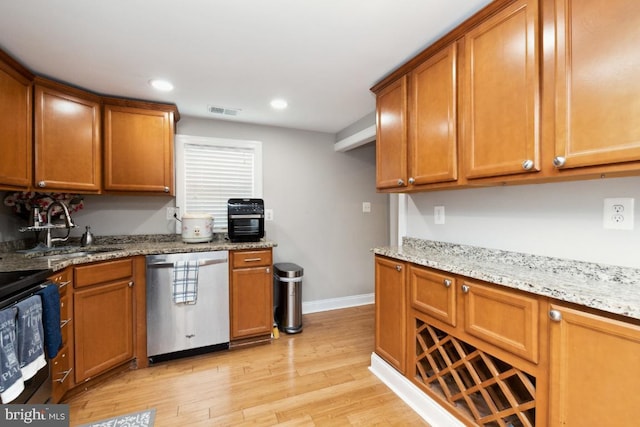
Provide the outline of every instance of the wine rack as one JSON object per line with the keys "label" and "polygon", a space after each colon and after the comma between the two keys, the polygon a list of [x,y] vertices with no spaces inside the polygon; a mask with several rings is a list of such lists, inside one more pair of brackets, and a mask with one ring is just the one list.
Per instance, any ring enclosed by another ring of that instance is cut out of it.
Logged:
{"label": "wine rack", "polygon": [[536,382],[534,377],[464,342],[418,319],[415,319],[415,382],[453,405],[458,412],[470,421],[482,426],[498,427],[531,427],[535,426]]}

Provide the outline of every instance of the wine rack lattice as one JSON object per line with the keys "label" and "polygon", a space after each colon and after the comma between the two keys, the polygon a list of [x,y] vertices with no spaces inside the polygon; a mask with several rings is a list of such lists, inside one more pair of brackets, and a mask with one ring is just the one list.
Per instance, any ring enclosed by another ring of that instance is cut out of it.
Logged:
{"label": "wine rack lattice", "polygon": [[416,379],[455,406],[460,412],[481,426],[500,427],[533,427],[535,423],[535,378],[512,366],[416,318]]}

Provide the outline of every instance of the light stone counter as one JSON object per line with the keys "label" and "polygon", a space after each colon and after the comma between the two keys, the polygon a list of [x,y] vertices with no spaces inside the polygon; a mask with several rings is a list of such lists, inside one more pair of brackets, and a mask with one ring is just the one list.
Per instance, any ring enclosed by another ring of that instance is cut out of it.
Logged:
{"label": "light stone counter", "polygon": [[[206,243],[183,243],[172,235],[167,237],[151,235],[152,236],[140,236],[100,237],[95,240],[97,244],[81,248],[77,246],[67,246],[48,251],[44,257],[42,252],[0,252],[0,272],[8,271],[46,269],[50,268],[55,272],[71,265],[83,264],[87,263],[140,255],[163,254],[226,250],[262,249],[276,247],[276,243],[265,239],[259,242],[241,243],[235,243],[222,239]],[[74,251],[74,250],[101,251],[93,254],[67,259],[50,259],[50,257]]]}
{"label": "light stone counter", "polygon": [[404,237],[402,246],[378,247],[372,250],[376,254],[504,286],[633,318],[640,319],[640,269],[629,268],[555,258],[426,240]]}

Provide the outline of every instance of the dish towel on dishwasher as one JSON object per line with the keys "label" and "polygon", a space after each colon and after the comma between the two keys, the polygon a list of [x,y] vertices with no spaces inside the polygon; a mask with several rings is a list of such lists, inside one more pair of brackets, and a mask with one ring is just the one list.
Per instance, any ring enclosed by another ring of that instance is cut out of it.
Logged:
{"label": "dish towel on dishwasher", "polygon": [[198,269],[199,262],[196,260],[189,260],[187,261],[175,261],[173,268],[173,299],[174,303],[178,303],[195,304],[197,299]]}
{"label": "dish towel on dishwasher", "polygon": [[44,334],[42,320],[43,309],[40,296],[34,295],[17,303],[16,308],[18,309],[16,330],[17,334],[17,350],[19,362],[23,377],[25,381],[31,378],[42,368],[46,366],[43,341]]}
{"label": "dish towel on dishwasher", "polygon": [[4,403],[8,403],[12,401],[20,395],[24,389],[24,383],[17,354],[16,320],[17,310],[14,306],[0,311],[0,400]]}

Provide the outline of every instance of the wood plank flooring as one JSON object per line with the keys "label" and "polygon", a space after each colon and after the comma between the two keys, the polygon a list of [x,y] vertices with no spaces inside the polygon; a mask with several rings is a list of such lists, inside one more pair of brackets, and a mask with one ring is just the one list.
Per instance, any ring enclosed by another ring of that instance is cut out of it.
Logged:
{"label": "wood plank flooring", "polygon": [[124,372],[87,391],[69,399],[71,426],[150,408],[157,408],[155,426],[324,426],[426,426],[428,425],[368,370],[374,345],[374,307],[365,306],[304,315],[304,332],[294,335],[280,334],[280,338],[269,344],[160,363],[146,369]]}

